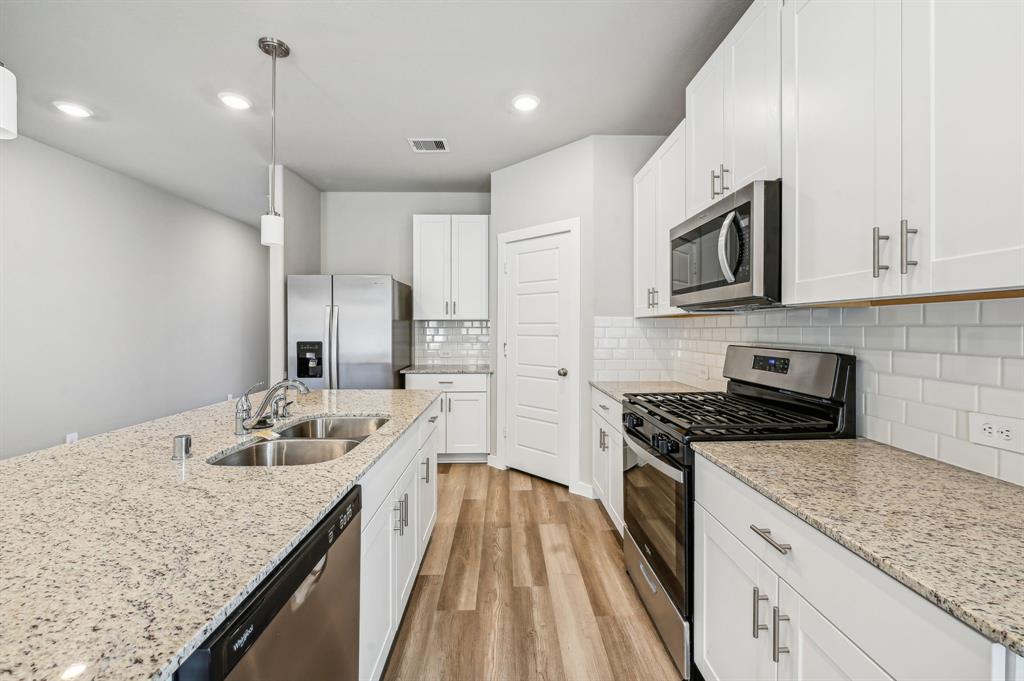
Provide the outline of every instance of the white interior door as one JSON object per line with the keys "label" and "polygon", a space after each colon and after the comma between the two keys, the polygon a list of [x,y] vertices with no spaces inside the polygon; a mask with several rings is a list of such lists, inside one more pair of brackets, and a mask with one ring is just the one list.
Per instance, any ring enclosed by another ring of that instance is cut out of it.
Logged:
{"label": "white interior door", "polygon": [[578,218],[520,231],[521,238],[511,239],[505,235],[499,246],[501,263],[499,329],[505,350],[500,368],[499,389],[502,394],[503,454],[508,466],[564,484],[569,484],[573,448],[579,442],[579,303]]}

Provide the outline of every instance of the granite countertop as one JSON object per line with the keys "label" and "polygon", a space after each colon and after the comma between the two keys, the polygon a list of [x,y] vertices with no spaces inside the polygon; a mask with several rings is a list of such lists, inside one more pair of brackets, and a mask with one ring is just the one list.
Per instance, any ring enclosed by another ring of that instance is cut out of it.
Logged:
{"label": "granite countertop", "polygon": [[402,370],[401,374],[490,374],[494,372],[489,364],[414,364]]}
{"label": "granite countertop", "polygon": [[867,439],[843,440],[732,442],[694,442],[696,452],[987,637],[1024,656],[1024,488]]}
{"label": "granite countertop", "polygon": [[625,394],[636,393],[677,392],[701,392],[702,389],[675,381],[595,381],[591,380],[590,385],[600,391],[619,402],[623,401]]}
{"label": "granite countertop", "polygon": [[[293,417],[280,425],[313,415],[387,416],[390,420],[345,457],[316,465],[261,468],[212,466],[205,460],[255,436],[234,437],[234,403],[224,402],[0,462],[0,535],[3,544],[0,553],[0,679],[56,679],[72,665],[86,665],[76,679],[167,679],[180,664],[324,516],[441,393],[416,390],[336,390],[297,395]],[[173,435],[191,433],[193,457],[182,463],[170,462]]]}

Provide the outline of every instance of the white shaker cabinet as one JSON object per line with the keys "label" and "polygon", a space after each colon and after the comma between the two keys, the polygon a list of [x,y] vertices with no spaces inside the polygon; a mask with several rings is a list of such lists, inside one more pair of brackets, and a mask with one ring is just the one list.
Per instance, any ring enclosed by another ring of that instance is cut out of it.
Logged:
{"label": "white shaker cabinet", "polygon": [[489,420],[489,397],[488,374],[406,374],[405,379],[406,389],[444,390],[441,400],[438,421],[437,453],[444,456],[449,460],[481,460],[480,455],[487,455],[490,451]]}
{"label": "white shaker cabinet", "polygon": [[602,419],[596,415],[592,417],[591,440],[593,449],[592,456],[593,482],[593,490],[596,497],[603,502],[609,496],[609,458],[606,441],[609,429]]}
{"label": "white shaker cabinet", "polygon": [[[377,511],[361,532],[361,545],[359,629],[360,649],[359,660],[361,680],[377,679],[383,670],[391,644],[396,634],[399,615],[397,605],[398,596],[395,586],[395,552],[398,545],[392,537],[399,515],[388,506]],[[372,512],[364,508],[364,513]]]}
{"label": "white shaker cabinet", "polygon": [[775,681],[775,672],[771,658],[771,622],[772,604],[778,603],[778,580],[768,567],[700,506],[695,505],[695,608],[694,659],[708,681],[731,681],[737,679],[756,681]]}
{"label": "white shaker cabinet", "polygon": [[656,241],[657,185],[657,164],[649,161],[634,178],[634,315],[638,317],[651,315],[654,306]]}
{"label": "white shaker cabinet", "polygon": [[769,626],[774,624],[774,607],[779,610],[778,681],[846,681],[850,679],[861,681],[891,681],[891,677],[785,582],[780,580],[777,605],[769,609]]}
{"label": "white shaker cabinet", "polygon": [[788,304],[895,295],[900,293],[899,268],[894,260],[899,240],[895,229],[900,206],[900,141],[899,4],[888,0],[791,0],[782,8],[783,181],[783,301]]}
{"label": "white shaker cabinet", "polygon": [[779,178],[781,172],[780,21],[780,0],[755,0],[723,42],[686,88],[686,107],[688,126],[687,215],[694,215],[719,198],[755,180]]}
{"label": "white shaker cabinet", "polygon": [[686,219],[686,120],[674,130],[634,178],[634,316],[641,317],[682,314],[681,310],[671,307],[671,229]]}
{"label": "white shaker cabinet", "polygon": [[488,315],[488,268],[489,246],[488,215],[413,215],[413,297],[414,319],[421,320],[466,319],[486,319]]}
{"label": "white shaker cabinet", "polygon": [[421,549],[425,551],[426,546],[432,533],[437,513],[437,473],[438,429],[434,428],[431,434],[421,448],[418,456],[419,470],[417,474],[419,478],[419,488],[417,492],[417,524]]}
{"label": "white shaker cabinet", "polygon": [[917,263],[904,265],[899,253],[891,266],[906,269],[903,294],[1024,287],[1024,122],[1024,4],[1018,0],[903,0],[902,5],[902,105],[903,109],[902,210],[897,216],[906,222],[892,229],[894,239],[903,239],[903,230],[918,230],[907,235],[906,259]]}

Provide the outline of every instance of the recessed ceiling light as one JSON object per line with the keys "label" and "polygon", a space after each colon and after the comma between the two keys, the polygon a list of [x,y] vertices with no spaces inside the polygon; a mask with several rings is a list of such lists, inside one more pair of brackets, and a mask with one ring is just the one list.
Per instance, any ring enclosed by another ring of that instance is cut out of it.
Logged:
{"label": "recessed ceiling light", "polygon": [[520,94],[513,99],[513,106],[517,111],[524,112],[530,112],[536,109],[539,104],[539,99],[537,96],[530,94]]}
{"label": "recessed ceiling light", "polygon": [[93,116],[93,111],[82,105],[71,102],[58,100],[53,102],[53,105],[59,110],[67,115],[77,118],[87,118]]}
{"label": "recessed ceiling light", "polygon": [[249,110],[252,106],[252,102],[247,98],[239,94],[231,92],[220,92],[218,96],[221,102],[226,106],[232,109],[239,110]]}

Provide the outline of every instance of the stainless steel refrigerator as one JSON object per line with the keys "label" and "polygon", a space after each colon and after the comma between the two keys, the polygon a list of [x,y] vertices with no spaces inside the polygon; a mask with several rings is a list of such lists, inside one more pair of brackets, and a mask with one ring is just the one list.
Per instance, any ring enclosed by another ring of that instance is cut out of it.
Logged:
{"label": "stainless steel refrigerator", "polygon": [[287,279],[288,376],[302,381],[311,388],[400,388],[404,385],[401,370],[411,365],[412,345],[412,291],[409,285],[396,281],[391,275],[290,275]]}

